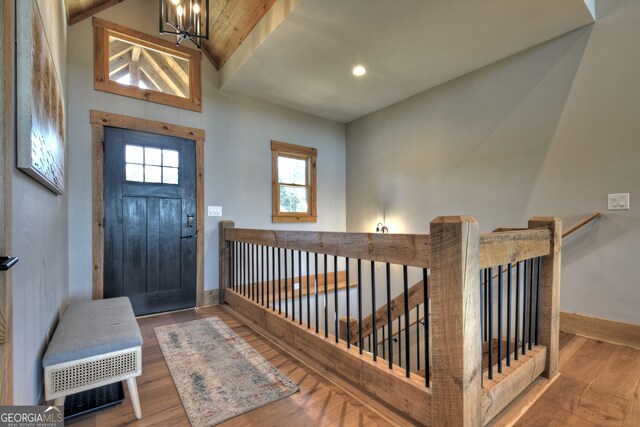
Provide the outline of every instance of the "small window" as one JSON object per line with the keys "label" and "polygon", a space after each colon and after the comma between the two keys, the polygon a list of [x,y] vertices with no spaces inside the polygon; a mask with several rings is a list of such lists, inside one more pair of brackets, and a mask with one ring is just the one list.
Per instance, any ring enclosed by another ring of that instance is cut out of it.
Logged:
{"label": "small window", "polygon": [[125,145],[125,177],[126,181],[135,182],[168,184],[179,184],[179,152],[174,150],[163,149],[151,147],[145,147],[134,145]]}
{"label": "small window", "polygon": [[120,25],[94,18],[94,69],[95,89],[116,94],[201,112],[201,93],[200,80],[201,52],[181,46],[177,48],[174,43],[127,28]]}
{"label": "small window", "polygon": [[317,149],[279,142],[273,140],[271,144],[272,154],[272,194],[273,222],[316,222],[317,218],[316,183],[316,163]]}

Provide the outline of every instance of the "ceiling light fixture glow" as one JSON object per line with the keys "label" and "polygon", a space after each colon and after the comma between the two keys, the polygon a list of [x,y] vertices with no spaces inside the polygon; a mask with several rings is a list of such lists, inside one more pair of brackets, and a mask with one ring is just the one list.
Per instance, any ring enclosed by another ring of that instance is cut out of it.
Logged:
{"label": "ceiling light fixture glow", "polygon": [[358,65],[353,68],[352,72],[354,76],[360,77],[366,74],[366,69],[365,67],[361,65]]}
{"label": "ceiling light fixture glow", "polygon": [[160,6],[160,13],[159,28],[160,34],[171,34],[176,36],[176,44],[178,45],[185,40],[191,40],[199,49],[201,46],[201,41],[209,39],[209,0],[159,0]]}

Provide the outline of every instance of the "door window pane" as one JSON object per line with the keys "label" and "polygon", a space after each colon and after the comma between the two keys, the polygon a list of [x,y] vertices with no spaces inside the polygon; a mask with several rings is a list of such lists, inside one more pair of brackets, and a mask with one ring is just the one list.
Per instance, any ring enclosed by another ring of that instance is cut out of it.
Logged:
{"label": "door window pane", "polygon": [[168,167],[163,167],[163,183],[166,184],[178,184],[178,168]]}
{"label": "door window pane", "polygon": [[162,150],[157,148],[145,147],[145,164],[148,165],[158,165],[158,166],[162,165]]}
{"label": "door window pane", "polygon": [[157,183],[170,184],[174,185],[179,183],[179,151],[149,147],[144,147],[133,145],[125,145],[125,177],[126,181],[151,183]]}
{"label": "door window pane", "polygon": [[162,150],[163,152],[163,160],[162,162],[163,166],[178,167],[179,165],[179,155],[178,151],[170,150]]}
{"label": "door window pane", "polygon": [[144,176],[143,165],[135,164],[126,164],[126,180],[129,181],[140,182],[144,182]]}
{"label": "door window pane", "polygon": [[125,160],[127,163],[131,163],[144,164],[144,156],[143,147],[131,145],[127,145],[125,153]]}
{"label": "door window pane", "polygon": [[158,166],[147,166],[149,165],[145,166],[145,182],[152,183],[161,183],[162,181],[161,175],[162,173],[162,168]]}

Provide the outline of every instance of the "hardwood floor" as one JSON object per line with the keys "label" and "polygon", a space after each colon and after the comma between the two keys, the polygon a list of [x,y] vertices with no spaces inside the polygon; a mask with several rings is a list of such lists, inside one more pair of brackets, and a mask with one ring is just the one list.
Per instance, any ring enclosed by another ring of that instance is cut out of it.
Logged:
{"label": "hardwood floor", "polygon": [[158,326],[182,322],[209,316],[217,316],[288,377],[300,386],[300,391],[289,397],[219,424],[222,427],[245,426],[354,426],[391,425],[386,420],[323,377],[313,372],[297,361],[290,358],[220,307],[208,307],[197,310],[189,310],[138,319],[144,342],[143,349],[143,374],[137,381],[143,415],[142,420],[136,420],[128,394],[122,404],[69,421],[65,425],[84,426],[119,426],[123,425],[144,426],[186,426],[190,425],[156,339],[153,329]]}
{"label": "hardwood floor", "polygon": [[560,348],[560,375],[518,421],[514,426],[640,426],[640,350],[592,340],[573,335],[561,334]]}
{"label": "hardwood floor", "polygon": [[[85,426],[118,426],[123,425],[146,426],[189,426],[188,420],[156,339],[153,329],[158,326],[186,321],[209,316],[218,316],[252,346],[293,381],[300,385],[300,391],[289,397],[222,423],[221,427],[246,426],[354,426],[391,425],[388,421],[325,378],[288,356],[223,309],[215,307],[191,310],[138,319],[144,341],[143,352],[143,375],[137,380],[144,419],[136,421],[128,395],[121,405],[70,421],[66,425]],[[573,335],[561,334],[560,351],[560,375],[514,425],[522,426],[640,426],[640,350],[591,340]]]}

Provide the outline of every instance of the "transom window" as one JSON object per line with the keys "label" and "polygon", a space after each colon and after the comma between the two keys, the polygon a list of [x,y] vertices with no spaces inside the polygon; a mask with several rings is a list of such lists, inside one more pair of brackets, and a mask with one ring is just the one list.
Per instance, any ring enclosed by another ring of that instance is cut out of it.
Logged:
{"label": "transom window", "polygon": [[316,222],[317,216],[316,193],[316,167],[317,149],[294,145],[276,141],[272,141],[272,173],[273,189],[272,193],[273,217],[273,222]]}
{"label": "transom window", "polygon": [[200,112],[201,108],[201,86],[200,82],[201,52],[181,46],[161,38],[154,37],[122,26],[117,24],[94,18],[94,86],[97,90]]}
{"label": "transom window", "polygon": [[175,184],[179,184],[179,152],[175,150],[162,149],[151,147],[145,147],[134,145],[125,145],[125,180],[133,182]]}

